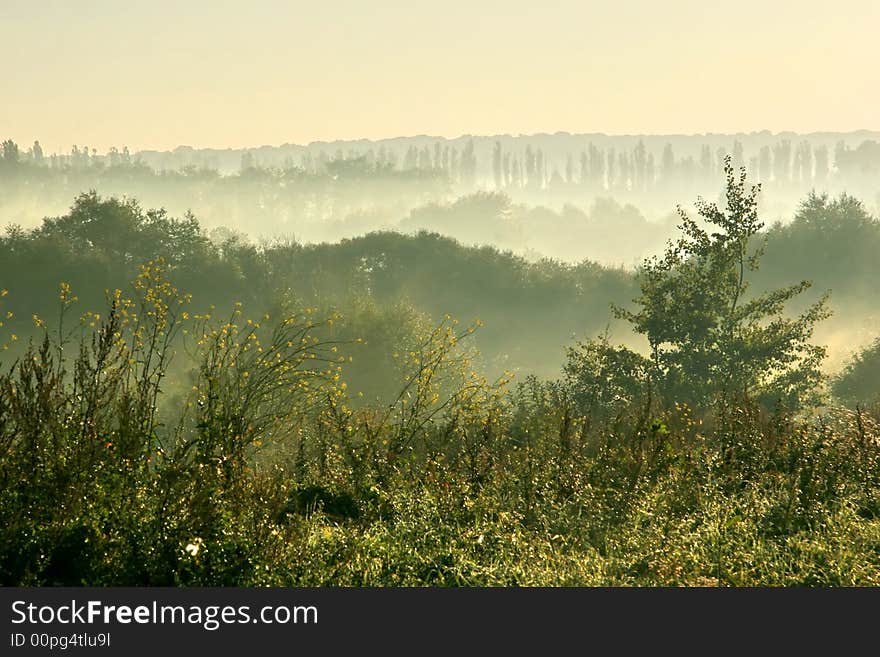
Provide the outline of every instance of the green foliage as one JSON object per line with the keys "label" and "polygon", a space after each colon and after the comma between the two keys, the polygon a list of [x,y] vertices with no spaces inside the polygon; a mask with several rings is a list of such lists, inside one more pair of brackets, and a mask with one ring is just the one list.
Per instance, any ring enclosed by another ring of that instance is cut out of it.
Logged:
{"label": "green foliage", "polygon": [[726,186],[726,209],[699,199],[698,209],[705,228],[680,209],[682,238],[669,245],[663,257],[647,259],[640,273],[641,296],[636,300],[640,310],[633,312],[618,308],[617,314],[631,322],[635,330],[647,337],[658,379],[673,397],[702,405],[736,397],[762,400],[770,405],[781,402],[792,408],[805,403],[819,381],[824,349],[809,343],[816,323],[828,316],[824,297],[799,316],[793,318],[783,314],[787,304],[811,285],[806,281],[761,294],[749,295],[749,274],[757,270],[763,248],[754,244],[763,225],[758,218],[758,187],[747,188],[744,168],[737,180],[729,159],[725,160]]}
{"label": "green foliage", "polygon": [[606,335],[600,339],[579,343],[567,350],[568,357],[564,369],[566,386],[579,413],[589,416],[596,416],[599,421],[608,419],[609,415],[624,412],[651,394],[651,365],[649,360],[628,348],[611,345]]}
{"label": "green foliage", "polygon": [[859,200],[845,193],[833,198],[825,194],[810,193],[799,206],[790,223],[774,225],[767,233],[767,247],[758,285],[765,288],[779,281],[794,283],[798,272],[810,272],[810,276],[824,287],[833,290],[835,299],[846,309],[865,300],[869,305],[880,282],[880,274],[876,267],[876,255],[880,249],[880,224]]}
{"label": "green foliage", "polygon": [[854,355],[844,368],[832,381],[832,391],[837,398],[851,404],[876,402],[880,401],[880,337],[873,342],[873,343]]}

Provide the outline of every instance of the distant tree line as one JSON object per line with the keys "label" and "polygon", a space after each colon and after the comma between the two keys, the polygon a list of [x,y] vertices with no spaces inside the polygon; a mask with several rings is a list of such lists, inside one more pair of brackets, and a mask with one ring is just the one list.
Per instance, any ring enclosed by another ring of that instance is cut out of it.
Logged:
{"label": "distant tree line", "polygon": [[[588,141],[580,150],[549,156],[540,146],[504,147],[499,139],[494,141],[489,162],[479,163],[473,139],[468,139],[462,146],[438,141],[398,148],[388,146],[308,150],[297,158],[287,156],[275,165],[260,161],[259,149],[246,149],[241,152],[239,170],[258,168],[297,169],[311,175],[334,174],[344,167],[376,172],[392,170],[434,172],[442,175],[451,183],[468,187],[485,181],[498,190],[515,188],[537,190],[566,186],[580,186],[598,190],[648,191],[656,186],[685,181],[714,181],[722,174],[724,158],[729,155],[735,167],[746,167],[751,178],[766,185],[809,187],[824,184],[832,174],[844,177],[870,175],[880,172],[880,142],[865,139],[855,149],[842,140],[838,141],[832,153],[826,144],[813,145],[808,139],[794,140],[783,136],[774,144],[761,146],[753,153],[746,154],[743,143],[735,138],[729,147],[702,144],[697,155],[676,155],[673,143],[666,143],[659,153],[650,152],[642,139],[631,147],[603,147]],[[7,168],[26,163],[60,169],[127,166],[145,161],[141,155],[130,153],[128,147],[113,147],[103,154],[87,146],[73,145],[69,153],[45,154],[39,140],[26,150],[8,138],[2,145],[2,165]],[[178,169],[212,169],[211,158],[206,156],[201,165],[181,164]],[[491,166],[491,178],[485,180],[480,172]]]}

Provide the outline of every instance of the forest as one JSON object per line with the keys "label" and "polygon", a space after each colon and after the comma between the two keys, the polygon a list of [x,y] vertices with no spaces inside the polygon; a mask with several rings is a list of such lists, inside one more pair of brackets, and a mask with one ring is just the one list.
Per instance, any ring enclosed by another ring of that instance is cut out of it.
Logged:
{"label": "forest", "polygon": [[26,151],[7,139],[0,159],[1,211],[8,224],[0,245],[0,585],[231,586],[514,586],[518,585],[827,586],[880,584],[880,329],[878,318],[880,219],[876,210],[877,141],[757,135],[722,146],[693,139],[676,142],[644,138],[614,144],[565,135],[581,152],[486,137],[455,143],[368,144],[241,153],[237,171],[220,170],[236,154],[89,152],[45,156],[38,142]]}

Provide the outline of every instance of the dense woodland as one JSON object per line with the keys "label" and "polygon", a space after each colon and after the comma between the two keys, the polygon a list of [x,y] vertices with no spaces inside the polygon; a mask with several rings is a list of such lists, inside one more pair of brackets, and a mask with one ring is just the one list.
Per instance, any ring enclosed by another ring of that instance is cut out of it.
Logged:
{"label": "dense woodland", "polygon": [[[661,224],[604,195],[617,184],[609,169],[625,172],[627,193],[662,182],[663,194],[691,192],[692,172],[672,155],[652,159],[636,145],[621,158],[602,150],[595,179],[590,149],[556,180],[545,164],[504,150],[500,143],[491,160],[495,186],[475,191],[479,148],[446,149],[406,149],[409,164],[357,153],[274,170],[246,160],[235,175],[197,168],[161,172],[119,151],[102,157],[83,149],[48,162],[36,143],[27,154],[5,142],[0,183],[17,198],[13,220],[38,197],[67,194],[67,207],[28,227],[14,220],[0,240],[0,345],[0,583],[8,585],[839,585],[880,583],[880,327],[876,312],[880,223],[868,198],[809,190],[816,178],[842,176],[848,162],[869,178],[874,144],[838,148],[832,168],[827,150],[788,144],[791,168],[776,172],[779,152],[760,148],[750,169],[771,186],[801,180],[799,204],[785,220],[766,222],[745,154],[708,151],[702,176],[715,190]],[[596,241],[620,229],[613,216],[647,237],[635,249],[647,256],[637,268],[523,254],[513,235],[530,221],[587,254]],[[356,230],[336,242],[298,240],[306,224],[324,225],[367,203],[378,184],[404,232]],[[602,186],[589,210],[546,207],[517,194],[540,169],[540,194],[560,184]],[[221,228],[242,186],[259,186],[261,199],[286,196],[247,223]],[[271,240],[251,241],[242,226],[287,225]],[[156,190],[191,201],[192,213],[166,211]],[[197,199],[216,204],[220,218],[203,215]],[[82,189],[100,188],[115,177],[115,196]]]}

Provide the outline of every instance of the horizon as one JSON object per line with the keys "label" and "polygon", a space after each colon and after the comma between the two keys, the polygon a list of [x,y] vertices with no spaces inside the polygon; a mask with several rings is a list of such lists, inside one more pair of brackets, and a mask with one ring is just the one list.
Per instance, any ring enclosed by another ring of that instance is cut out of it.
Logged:
{"label": "horizon", "polygon": [[[634,139],[677,138],[682,139],[724,137],[747,137],[764,136],[774,138],[783,138],[787,136],[808,137],[841,135],[846,136],[864,135],[869,137],[880,136],[880,129],[859,128],[850,130],[818,130],[803,132],[788,130],[773,131],[765,129],[761,130],[730,132],[719,132],[715,131],[686,133],[641,133],[575,132],[563,130],[522,133],[468,133],[452,136],[424,133],[402,134],[375,138],[365,137],[294,142],[290,141],[232,146],[200,145],[182,143],[168,148],[158,148],[150,147],[129,149],[132,154],[143,153],[171,153],[183,149],[190,149],[196,151],[234,151],[292,147],[308,148],[321,145],[349,144],[360,143],[378,144],[384,142],[402,141],[421,139],[452,142],[470,138],[477,139],[525,139],[562,136],[575,137],[601,137],[613,139]],[[69,150],[46,150],[47,145],[38,137],[15,142],[23,149],[35,141],[39,141],[46,154],[68,154]],[[130,145],[127,142],[109,146],[120,148]],[[99,154],[105,154],[106,150],[97,149]],[[70,147],[80,145],[71,142]]]}

